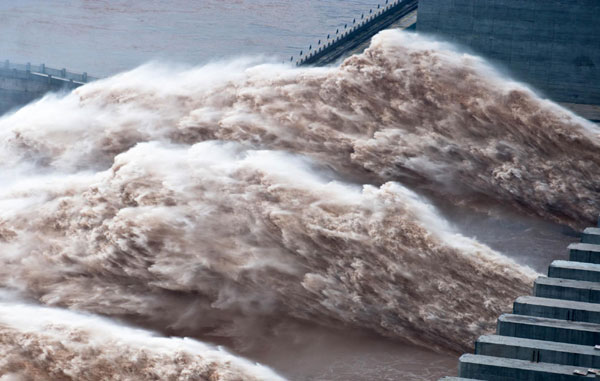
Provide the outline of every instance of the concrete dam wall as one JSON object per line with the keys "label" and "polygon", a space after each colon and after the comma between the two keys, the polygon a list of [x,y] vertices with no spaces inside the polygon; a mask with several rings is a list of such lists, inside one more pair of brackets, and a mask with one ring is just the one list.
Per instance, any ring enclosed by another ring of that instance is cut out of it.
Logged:
{"label": "concrete dam wall", "polygon": [[[583,105],[600,105],[600,1],[594,0],[419,0],[417,31],[441,36],[471,48],[476,52],[506,67],[519,79],[531,84],[552,100],[563,103]],[[600,120],[600,110],[583,106],[574,106],[575,111],[588,114],[590,119]]]}
{"label": "concrete dam wall", "polygon": [[87,75],[87,73],[79,74],[69,72],[65,69],[57,69],[49,68],[44,65],[18,64],[13,64],[8,61],[4,61],[0,66],[0,115],[10,110],[24,105],[32,101],[41,97],[48,92],[69,91],[78,87],[88,82],[96,79]]}

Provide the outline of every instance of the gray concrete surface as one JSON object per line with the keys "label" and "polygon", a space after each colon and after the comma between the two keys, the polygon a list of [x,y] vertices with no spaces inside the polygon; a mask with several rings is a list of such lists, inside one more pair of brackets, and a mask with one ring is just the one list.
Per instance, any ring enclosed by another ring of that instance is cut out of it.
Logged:
{"label": "gray concrete surface", "polygon": [[596,264],[581,262],[568,261],[560,260],[556,260],[551,263],[548,270],[548,277],[577,280],[593,282],[600,282],[600,264]]}
{"label": "gray concrete surface", "polygon": [[594,368],[600,368],[600,351],[591,346],[587,346],[521,338],[493,335],[480,336],[475,345],[475,354],[481,355],[524,360],[533,362],[550,363],[562,365],[570,365],[579,367]]}
{"label": "gray concrete surface", "polygon": [[600,325],[591,323],[567,321],[558,319],[554,319],[526,316],[511,314],[503,314],[498,318],[497,335],[508,336],[538,340],[542,340],[581,345],[600,345]]}
{"label": "gray concrete surface", "polygon": [[484,0],[420,0],[417,27],[418,32],[438,35],[468,47],[506,68],[519,79],[531,84],[552,100],[573,104],[600,105],[600,18],[600,1],[596,0]]}
{"label": "gray concrete surface", "polygon": [[581,371],[586,372],[587,368],[581,368],[572,366],[543,363],[534,363],[530,361],[469,354],[464,354],[459,360],[459,371],[461,377],[477,377],[491,381],[504,381],[515,380],[536,381],[540,380],[549,381],[564,381],[579,380],[587,378],[594,378],[596,375],[590,374],[583,376],[575,375],[574,371]]}
{"label": "gray concrete surface", "polygon": [[586,228],[583,233],[581,241],[583,243],[596,244],[600,244],[600,228],[594,227],[589,227],[591,228]]}
{"label": "gray concrete surface", "polygon": [[569,245],[569,258],[571,261],[593,263],[600,264],[600,245],[591,244],[585,243],[576,243]]}
{"label": "gray concrete surface", "polygon": [[576,301],[592,303],[600,303],[600,284],[593,282],[580,281],[545,277],[538,277],[534,284],[534,295],[538,297],[550,298]]}
{"label": "gray concrete surface", "polygon": [[555,319],[560,319],[570,321],[579,321],[600,324],[600,304],[545,298],[530,296],[523,296],[518,298],[514,303],[513,314],[529,316],[543,317]]}

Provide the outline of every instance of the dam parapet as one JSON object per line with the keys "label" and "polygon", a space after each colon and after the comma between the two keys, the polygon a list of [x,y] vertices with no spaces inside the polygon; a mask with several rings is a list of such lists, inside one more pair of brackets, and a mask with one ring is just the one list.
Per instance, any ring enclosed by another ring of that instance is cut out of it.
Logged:
{"label": "dam parapet", "polygon": [[398,0],[379,5],[375,10],[371,9],[368,14],[362,14],[360,19],[354,19],[350,26],[346,24],[343,30],[338,29],[334,35],[328,35],[322,44],[320,39],[314,47],[310,45],[308,51],[300,51],[300,58],[296,61],[296,65],[314,65],[318,66],[331,64],[344,57],[364,50],[373,36],[382,30],[395,27],[403,29],[409,28],[415,25],[418,0]]}
{"label": "dam parapet", "polygon": [[499,316],[496,334],[480,336],[476,341],[474,354],[465,354],[459,360],[459,378],[448,377],[441,380],[488,380],[492,381],[529,380],[567,381],[589,378],[600,378],[600,228],[590,227],[583,232],[581,242],[569,245],[569,261],[555,260],[549,267],[547,276],[540,276],[534,283],[533,296],[521,296],[514,303],[512,312]]}
{"label": "dam parapet", "polygon": [[87,74],[88,73],[74,73],[64,69],[58,69],[47,67],[43,64],[39,65],[25,64],[16,64],[6,60],[0,63],[0,114],[21,106],[41,97],[48,92],[69,91],[89,82],[98,79]]}

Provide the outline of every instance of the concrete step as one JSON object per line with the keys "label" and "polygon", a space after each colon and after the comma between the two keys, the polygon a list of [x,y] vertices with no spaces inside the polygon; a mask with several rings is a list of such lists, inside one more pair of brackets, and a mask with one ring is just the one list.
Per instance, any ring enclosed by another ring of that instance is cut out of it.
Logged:
{"label": "concrete step", "polygon": [[532,296],[521,296],[514,302],[513,313],[519,315],[542,317],[554,319],[560,319],[570,321],[576,321],[600,324],[600,304],[582,302],[566,300],[561,300],[549,298],[543,298]]}
{"label": "concrete step", "polygon": [[548,276],[552,278],[556,278],[577,280],[593,282],[600,282],[600,264],[595,264],[582,262],[578,262],[559,260],[557,260],[552,262],[548,270]]}
{"label": "concrete step", "polygon": [[481,336],[476,342],[475,347],[475,354],[488,356],[509,358],[536,362],[575,366],[589,368],[600,368],[600,350],[596,350],[593,346],[588,346],[571,344],[504,336],[492,335]]}
{"label": "concrete step", "polygon": [[534,284],[534,295],[540,297],[567,300],[594,303],[600,303],[600,284],[594,282],[590,282],[573,280],[556,278],[538,277]]}
{"label": "concrete step", "polygon": [[600,264],[600,245],[584,243],[572,243],[568,247],[570,254],[569,260],[577,262],[584,262],[591,263]]}
{"label": "concrete step", "polygon": [[581,242],[584,243],[596,244],[600,244],[600,228],[599,228],[590,227],[585,229],[582,235]]}
{"label": "concrete step", "polygon": [[503,314],[498,318],[497,335],[525,338],[531,339],[592,346],[600,344],[600,324],[587,323],[583,322],[576,322],[554,319],[508,314]]}
{"label": "concrete step", "polygon": [[[587,368],[582,368],[565,365],[550,364],[544,363],[533,363],[529,361],[469,354],[464,354],[459,360],[459,373],[460,377],[466,377],[477,378],[492,381],[524,380],[527,381],[571,381],[580,380],[584,378],[594,378],[595,374],[587,373]],[[587,374],[582,376],[575,374],[576,370]]]}

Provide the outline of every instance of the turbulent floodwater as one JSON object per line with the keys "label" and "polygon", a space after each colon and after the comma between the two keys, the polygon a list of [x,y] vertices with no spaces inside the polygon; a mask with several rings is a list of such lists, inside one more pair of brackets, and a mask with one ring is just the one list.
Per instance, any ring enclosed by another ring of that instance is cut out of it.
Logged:
{"label": "turbulent floodwater", "polygon": [[[496,316],[510,309],[513,299],[529,292],[537,271],[543,264],[498,239],[501,233],[542,251],[570,240],[557,233],[591,224],[599,207],[597,178],[600,174],[597,127],[540,98],[520,84],[507,80],[479,59],[418,35],[389,30],[376,36],[368,50],[336,67],[299,69],[245,59],[183,70],[151,64],[80,88],[66,96],[49,96],[0,120],[0,284],[6,294],[0,305],[0,349],[9,355],[0,360],[0,372],[27,379],[94,379],[109,374],[117,379],[166,378],[221,380],[252,379],[432,379],[452,371],[453,355],[469,349],[476,336],[494,330]],[[277,369],[281,375],[239,358],[241,354]],[[200,341],[224,344],[227,351]],[[358,359],[373,358],[366,367]],[[471,225],[480,229],[465,235]],[[547,240],[550,231],[560,238]]]}

